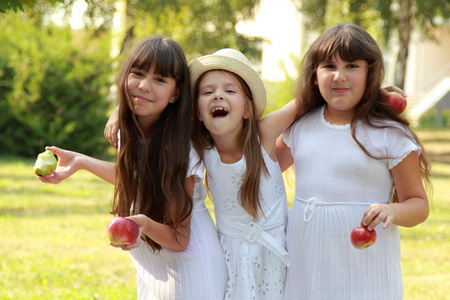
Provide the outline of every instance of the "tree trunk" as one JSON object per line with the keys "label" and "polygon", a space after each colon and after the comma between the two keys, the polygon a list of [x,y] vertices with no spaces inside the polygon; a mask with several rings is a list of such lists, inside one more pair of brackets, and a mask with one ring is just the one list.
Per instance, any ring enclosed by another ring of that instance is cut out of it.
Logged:
{"label": "tree trunk", "polygon": [[412,6],[411,0],[399,0],[399,23],[398,27],[399,49],[395,69],[394,80],[394,84],[398,87],[403,89],[405,80],[406,66],[408,55],[409,44],[412,30],[412,14],[411,10]]}
{"label": "tree trunk", "polygon": [[129,0],[122,0],[122,5],[126,7],[125,8],[122,13],[123,13],[124,23],[123,21],[122,28],[127,30],[126,31],[123,37],[122,43],[121,46],[120,53],[127,53],[131,50],[134,45],[134,41],[135,37],[134,28],[135,28],[133,22],[131,22],[132,18],[132,14],[130,11],[130,5],[128,5]]}

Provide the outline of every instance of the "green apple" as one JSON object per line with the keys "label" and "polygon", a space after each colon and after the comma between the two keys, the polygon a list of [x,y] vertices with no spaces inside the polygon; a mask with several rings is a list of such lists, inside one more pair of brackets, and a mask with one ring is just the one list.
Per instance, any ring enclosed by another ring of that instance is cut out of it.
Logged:
{"label": "green apple", "polygon": [[57,161],[52,151],[48,150],[44,152],[39,154],[37,158],[36,162],[34,166],[34,171],[36,175],[43,176],[50,175],[52,172],[52,170],[56,169],[57,163]]}

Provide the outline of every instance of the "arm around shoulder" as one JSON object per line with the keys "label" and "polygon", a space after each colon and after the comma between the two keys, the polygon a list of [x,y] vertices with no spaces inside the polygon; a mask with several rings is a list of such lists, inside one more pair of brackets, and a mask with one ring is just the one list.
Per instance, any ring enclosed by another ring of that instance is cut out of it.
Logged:
{"label": "arm around shoulder", "polygon": [[276,140],[295,120],[297,113],[297,106],[296,101],[297,100],[293,99],[281,108],[272,112],[268,114],[260,121],[260,125],[261,133],[264,136],[272,137],[273,140]]}
{"label": "arm around shoulder", "polygon": [[270,157],[275,157],[275,153],[272,152],[275,151],[275,145],[278,137],[295,121],[297,113],[297,106],[295,98],[289,102],[281,108],[266,115],[259,123],[260,130],[261,136],[261,142],[264,147],[269,155],[273,153]]}

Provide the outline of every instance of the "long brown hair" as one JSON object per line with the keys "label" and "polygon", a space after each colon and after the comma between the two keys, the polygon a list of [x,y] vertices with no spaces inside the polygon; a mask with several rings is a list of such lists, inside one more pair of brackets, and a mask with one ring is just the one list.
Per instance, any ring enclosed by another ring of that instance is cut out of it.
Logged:
{"label": "long brown hair", "polygon": [[[118,77],[118,83],[120,100],[119,109],[120,144],[116,161],[116,174],[117,178],[112,209],[112,213],[121,216],[142,213],[157,222],[167,224],[173,227],[176,232],[182,221],[186,219],[191,213],[193,204],[185,185],[189,162],[190,142],[190,118],[192,112],[190,98],[190,80],[187,63],[184,52],[179,44],[171,39],[158,36],[151,36],[135,46],[123,65]],[[141,127],[137,121],[127,86],[127,78],[132,68],[147,70],[154,64],[156,73],[164,77],[173,77],[176,81],[176,87],[179,91],[179,98],[173,103],[169,103],[162,113],[160,118],[150,130]],[[144,240],[153,250],[160,250],[161,246],[145,235]]]}
{"label": "long brown hair", "polygon": [[[418,145],[423,149],[419,159],[422,179],[427,186],[431,188],[431,166],[426,156],[425,149],[414,132],[410,129],[408,120],[397,113],[393,107],[386,102],[380,92],[385,73],[382,53],[376,41],[363,29],[355,24],[347,23],[340,23],[329,28],[319,36],[306,53],[302,63],[302,70],[296,90],[296,99],[299,109],[297,119],[311,111],[326,104],[318,88],[314,83],[317,77],[316,71],[319,64],[324,61],[329,60],[336,54],[345,61],[365,60],[368,64],[368,73],[365,91],[361,100],[355,107],[355,113],[351,122],[352,137],[366,154],[375,159],[383,159],[387,157],[374,157],[356,137],[355,130],[359,121],[376,128],[391,128],[398,131],[398,127],[386,124],[381,125],[379,120],[392,120],[402,125],[407,131],[405,135],[413,138]],[[397,201],[395,193],[393,201]]]}
{"label": "long brown hair", "polygon": [[[261,176],[263,173],[267,176],[268,172],[263,159],[261,147],[259,139],[260,135],[257,116],[256,118],[255,108],[250,89],[244,80],[239,76],[234,73],[223,70],[219,70],[235,77],[243,89],[246,99],[246,103],[249,107],[250,115],[248,119],[244,119],[244,124],[239,141],[239,145],[242,151],[246,161],[246,170],[244,174],[243,181],[240,191],[240,202],[243,208],[256,220],[261,210],[260,195],[260,188]],[[214,145],[214,141],[205,125],[198,118],[199,112],[198,107],[199,85],[206,72],[199,77],[193,88],[193,94],[192,98],[193,104],[193,130],[192,139],[193,145],[202,161],[204,157],[203,152],[206,149],[211,149]],[[209,187],[206,179],[207,190],[209,194]]]}

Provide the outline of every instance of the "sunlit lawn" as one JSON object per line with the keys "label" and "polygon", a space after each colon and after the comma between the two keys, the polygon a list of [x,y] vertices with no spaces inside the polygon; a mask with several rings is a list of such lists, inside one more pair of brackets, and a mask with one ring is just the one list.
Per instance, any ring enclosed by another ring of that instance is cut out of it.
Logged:
{"label": "sunlit lawn", "polygon": [[128,254],[109,246],[106,234],[106,226],[112,216],[109,213],[112,190],[112,186],[83,171],[59,185],[49,185],[41,183],[33,174],[34,161],[3,158],[0,162],[0,231],[0,299],[136,299],[135,271]]}
{"label": "sunlit lawn", "polygon": [[[0,299],[136,299],[136,279],[135,270],[127,253],[109,246],[106,235],[106,226],[111,217],[109,213],[113,187],[87,172],[82,171],[58,185],[49,185],[41,183],[34,175],[32,168],[35,161],[4,157],[0,160]],[[401,228],[402,244],[402,262],[405,293],[404,299],[418,300],[423,299],[450,299],[450,162],[446,163],[439,156],[433,155],[442,161],[433,163],[433,183],[434,187],[433,210],[426,222],[414,228]],[[441,131],[437,133],[419,132],[433,154],[450,154],[450,131]],[[294,178],[292,171],[286,183],[289,200],[293,197]],[[212,211],[212,205],[208,201],[208,206]]]}

